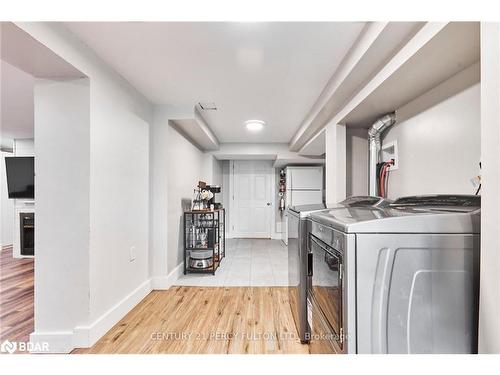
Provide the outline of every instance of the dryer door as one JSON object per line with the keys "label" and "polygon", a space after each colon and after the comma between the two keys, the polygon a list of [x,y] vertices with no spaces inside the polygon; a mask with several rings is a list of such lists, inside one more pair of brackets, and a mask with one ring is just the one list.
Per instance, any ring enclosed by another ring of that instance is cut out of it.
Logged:
{"label": "dryer door", "polygon": [[312,234],[309,234],[309,248],[308,273],[311,278],[311,295],[314,300],[313,306],[316,305],[320,309],[334,333],[334,340],[342,352],[344,339],[343,334],[344,330],[343,307],[343,256],[342,252],[328,245]]}

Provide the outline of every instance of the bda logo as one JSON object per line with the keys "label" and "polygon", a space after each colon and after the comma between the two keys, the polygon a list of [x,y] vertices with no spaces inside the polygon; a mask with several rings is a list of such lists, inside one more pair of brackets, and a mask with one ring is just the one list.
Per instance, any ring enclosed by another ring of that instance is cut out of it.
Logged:
{"label": "bda logo", "polygon": [[0,351],[3,352],[7,352],[11,354],[15,352],[17,348],[17,343],[15,342],[10,342],[9,340],[5,340],[0,346]]}

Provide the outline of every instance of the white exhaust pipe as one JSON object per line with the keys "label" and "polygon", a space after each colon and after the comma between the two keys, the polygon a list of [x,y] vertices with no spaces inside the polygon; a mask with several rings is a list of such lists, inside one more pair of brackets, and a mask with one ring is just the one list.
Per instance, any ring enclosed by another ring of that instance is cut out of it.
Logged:
{"label": "white exhaust pipe", "polygon": [[396,116],[395,113],[391,113],[384,116],[379,119],[370,127],[368,132],[369,148],[369,196],[378,196],[377,181],[377,164],[379,161],[379,156],[381,145],[381,137],[382,133],[394,124],[396,120]]}

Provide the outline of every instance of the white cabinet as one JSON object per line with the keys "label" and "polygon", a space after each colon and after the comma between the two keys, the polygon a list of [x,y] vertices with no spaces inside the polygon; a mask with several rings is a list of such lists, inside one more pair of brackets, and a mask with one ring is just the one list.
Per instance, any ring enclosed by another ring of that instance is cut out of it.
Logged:
{"label": "white cabinet", "polygon": [[323,166],[317,167],[286,167],[287,185],[287,189],[300,190],[323,190]]}

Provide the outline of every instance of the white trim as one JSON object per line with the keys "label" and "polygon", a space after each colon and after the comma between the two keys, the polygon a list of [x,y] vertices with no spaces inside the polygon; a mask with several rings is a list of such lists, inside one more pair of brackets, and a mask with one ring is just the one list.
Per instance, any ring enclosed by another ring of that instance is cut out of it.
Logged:
{"label": "white trim", "polygon": [[51,332],[33,332],[30,336],[30,342],[41,344],[38,346],[43,347],[43,344],[48,343],[49,349],[49,353],[69,353],[76,348],[87,348],[92,346],[96,342],[108,331],[122,319],[125,315],[151,292],[151,279],[148,279],[119,302],[112,307],[92,323],[86,326],[76,326],[73,331]]}
{"label": "white trim", "polygon": [[153,290],[166,290],[170,288],[180,278],[183,273],[184,267],[184,263],[182,262],[174,268],[167,276],[157,277],[153,277],[151,280],[151,286]]}
{"label": "white trim", "polygon": [[157,277],[152,277],[151,280],[151,284],[152,290],[168,290],[170,287],[168,276],[161,276]]}
{"label": "white trim", "polygon": [[230,160],[229,165],[229,214],[228,216],[229,220],[228,225],[229,223],[229,227],[226,228],[226,237],[231,236],[231,238],[234,238],[234,182],[234,160]]}
{"label": "white trim", "polygon": [[[42,348],[48,344],[48,353],[70,353],[74,349],[73,340],[74,335],[73,331],[57,331],[55,332],[35,332],[31,333],[29,337],[29,341],[35,345],[33,346]],[[36,353],[34,350],[32,353]],[[47,353],[45,351],[42,353]]]}
{"label": "white trim", "polygon": [[74,347],[90,347],[117,323],[134,307],[148,295],[151,291],[151,281],[149,278],[133,291],[112,307],[92,323],[87,326],[77,326],[74,330]]}
{"label": "white trim", "polygon": [[276,233],[276,209],[277,205],[276,188],[275,183],[276,185],[276,168],[272,167],[271,167],[269,172],[270,174],[270,191],[271,189],[270,196],[271,209],[270,226],[270,238],[273,239]]}
{"label": "white trim", "polygon": [[184,271],[184,262],[182,262],[174,268],[169,274],[167,278],[168,280],[169,287],[170,287],[175,284],[176,281],[180,278]]}
{"label": "white trim", "polygon": [[76,348],[87,348],[93,345],[107,332],[114,326],[153,290],[165,290],[170,288],[179,278],[183,272],[183,264],[182,262],[170,272],[168,276],[160,277],[153,277],[145,281],[133,291],[90,324],[85,326],[84,325],[76,326],[73,331],[51,332],[34,332],[30,334],[30,342],[38,343],[41,348],[45,342],[49,344],[49,353],[69,353]]}

